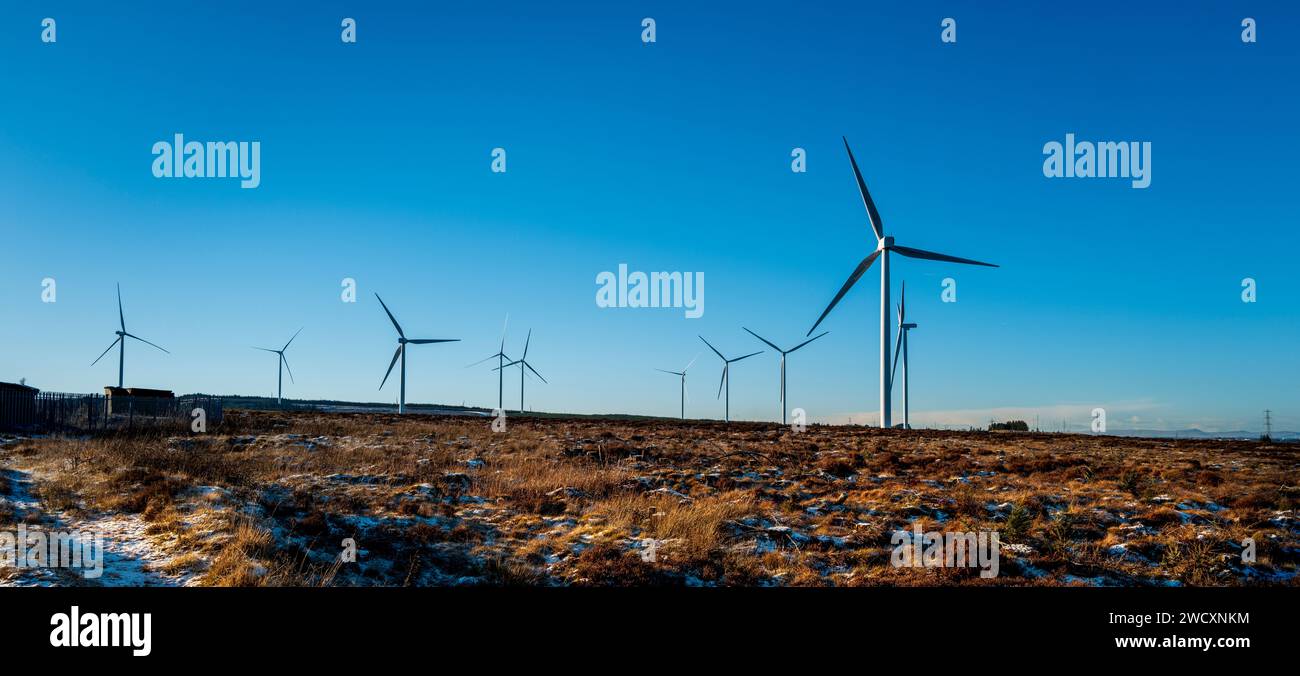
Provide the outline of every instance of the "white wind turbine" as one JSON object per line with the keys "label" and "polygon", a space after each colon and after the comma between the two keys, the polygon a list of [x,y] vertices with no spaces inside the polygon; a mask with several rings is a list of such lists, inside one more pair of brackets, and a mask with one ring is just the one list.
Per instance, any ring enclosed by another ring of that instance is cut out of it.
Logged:
{"label": "white wind turbine", "polygon": [[782,425],[786,425],[786,356],[791,353],[829,333],[830,332],[824,332],[793,347],[788,350],[783,350],[773,343],[755,333],[747,328],[743,327],[742,328],[761,341],[780,353],[780,375],[779,398],[781,406],[781,421]]}
{"label": "white wind turbine", "polygon": [[499,375],[499,389],[498,410],[504,410],[503,399],[503,378],[505,361],[511,360],[504,352],[504,343],[506,335],[506,329],[508,326],[508,314],[504,322],[500,346],[498,352],[474,363],[467,366],[469,368],[485,362],[493,358],[498,358],[498,367],[493,370],[497,370]]}
{"label": "white wind turbine", "polygon": [[903,381],[902,385],[903,401],[904,429],[910,429],[909,406],[908,367],[908,337],[910,330],[917,327],[917,323],[906,323],[905,318],[905,282],[900,291],[900,302],[898,306],[898,333],[896,337],[896,346],[891,373],[891,384],[897,371],[901,350],[901,355],[903,367]]}
{"label": "white wind turbine", "polygon": [[280,350],[258,347],[254,347],[254,349],[270,352],[278,355],[277,397],[277,405],[282,405],[282,380],[284,371],[288,370],[292,383],[293,381],[292,373],[287,363],[287,359],[284,353],[302,329],[301,327]]}
{"label": "white wind turbine", "polygon": [[381,390],[399,358],[401,359],[400,382],[400,387],[398,403],[398,413],[403,414],[405,405],[406,347],[409,344],[425,344],[449,342],[456,342],[460,339],[410,339],[406,338],[402,328],[377,293],[375,294],[399,335],[397,348],[379,389]]}
{"label": "white wind turbine", "polygon": [[689,369],[695,362],[698,358],[698,354],[680,372],[661,369],[655,369],[658,371],[679,376],[681,381],[681,418],[685,420],[684,409],[684,405],[686,397],[686,376]]}
{"label": "white wind turbine", "polygon": [[851,151],[845,138],[844,142],[873,232],[877,240],[877,248],[862,260],[820,316],[807,335],[811,334],[848,291],[873,263],[878,256],[881,260],[879,391],[880,397],[880,421],[883,428],[891,428],[890,374],[889,361],[890,321],[888,307],[891,301],[890,289],[889,260],[891,252],[912,258],[993,267],[998,265],[971,260],[894,244],[894,237],[885,235],[882,221]]}
{"label": "white wind turbine", "polygon": [[729,368],[732,363],[760,354],[762,351],[752,353],[732,359],[728,359],[701,336],[700,338],[719,358],[723,360],[723,367],[718,396],[722,396],[724,385],[726,390],[726,396],[724,412],[724,421],[729,422]]}
{"label": "white wind turbine", "polygon": [[527,335],[524,349],[520,359],[506,363],[493,370],[502,370],[506,367],[517,365],[520,367],[520,413],[524,413],[524,387],[525,369],[531,372],[544,383],[548,382],[526,360],[527,353],[531,338],[531,328]]}
{"label": "white wind turbine", "polygon": [[119,308],[120,329],[114,333],[118,336],[103,353],[92,362],[92,367],[116,345],[119,349],[119,376],[118,389],[124,388],[124,353],[125,339],[129,337],[154,347],[166,353],[170,354],[167,350],[153,343],[126,332],[119,283],[117,287],[117,293]]}

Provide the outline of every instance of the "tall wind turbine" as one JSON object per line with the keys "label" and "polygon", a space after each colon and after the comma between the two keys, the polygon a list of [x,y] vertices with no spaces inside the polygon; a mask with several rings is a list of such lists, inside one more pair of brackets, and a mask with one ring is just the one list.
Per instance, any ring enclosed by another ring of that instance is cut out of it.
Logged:
{"label": "tall wind turbine", "polygon": [[891,252],[912,258],[993,267],[998,265],[971,260],[894,244],[894,237],[885,235],[882,221],[846,140],[843,140],[853,169],[870,224],[877,241],[877,248],[861,261],[806,335],[811,334],[835,306],[879,256],[881,263],[879,392],[880,396],[880,421],[883,428],[892,427],[891,413],[889,360],[890,322],[888,307],[891,301],[890,289],[889,260]]}
{"label": "tall wind turbine", "polygon": [[732,363],[760,354],[762,351],[752,353],[732,359],[728,359],[701,336],[699,336],[702,341],[722,360],[724,365],[723,367],[718,396],[722,396],[724,385],[726,390],[726,396],[724,412],[724,420],[729,423],[729,368]]}
{"label": "tall wind turbine", "polygon": [[485,362],[493,358],[498,358],[498,367],[493,370],[497,370],[499,375],[499,390],[498,409],[504,410],[503,399],[503,386],[504,362],[511,359],[504,352],[504,344],[508,322],[508,314],[504,323],[500,346],[498,352],[474,363],[467,366],[469,368]]}
{"label": "tall wind turbine", "polygon": [[92,367],[96,363],[116,345],[119,349],[119,377],[118,388],[124,388],[124,353],[125,339],[129,337],[154,347],[169,354],[167,350],[153,343],[126,332],[119,282],[117,286],[117,293],[119,308],[120,329],[114,333],[118,336],[94,362],[92,362]]}
{"label": "tall wind turbine", "polygon": [[404,413],[406,382],[406,345],[411,344],[425,344],[451,342],[456,342],[460,339],[407,339],[402,328],[386,305],[376,292],[376,296],[398,333],[398,345],[379,389],[381,390],[399,358],[401,359],[400,382],[400,389],[398,403],[398,414]]}
{"label": "tall wind turbine", "polygon": [[908,335],[910,330],[917,327],[917,323],[907,323],[905,319],[905,282],[900,292],[900,302],[898,306],[898,333],[896,337],[896,347],[893,359],[893,366],[891,372],[891,384],[897,371],[901,350],[901,355],[903,366],[903,382],[902,386],[903,398],[904,429],[910,429],[909,408],[908,365]]}
{"label": "tall wind turbine", "polygon": [[686,395],[686,375],[688,370],[695,362],[698,358],[698,354],[680,372],[661,369],[655,369],[658,371],[679,376],[681,381],[681,418],[685,420],[684,410],[684,406]]}
{"label": "tall wind turbine", "polygon": [[253,347],[256,349],[278,354],[277,398],[277,405],[282,405],[282,381],[284,370],[288,370],[292,383],[293,381],[292,373],[287,363],[287,359],[284,353],[302,329],[301,327],[280,350],[258,347]]}
{"label": "tall wind turbine", "polygon": [[525,346],[523,353],[520,359],[505,364],[495,370],[502,370],[506,367],[517,365],[520,367],[520,413],[524,412],[524,385],[525,369],[531,372],[544,383],[548,382],[526,361],[526,357],[531,337],[531,328],[527,334]]}
{"label": "tall wind turbine", "polygon": [[781,406],[781,419],[782,425],[786,425],[786,356],[791,353],[829,333],[830,332],[824,332],[793,347],[788,350],[783,350],[773,343],[744,327],[741,327],[746,331],[780,353],[780,379],[779,398]]}

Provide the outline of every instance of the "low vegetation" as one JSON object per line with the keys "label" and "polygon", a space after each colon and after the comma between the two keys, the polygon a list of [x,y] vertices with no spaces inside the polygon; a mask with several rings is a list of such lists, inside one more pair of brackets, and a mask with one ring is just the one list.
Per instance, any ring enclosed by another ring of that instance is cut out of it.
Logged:
{"label": "low vegetation", "polygon": [[[664,585],[833,586],[988,584],[999,585],[1295,585],[1300,553],[1296,448],[1249,441],[1159,440],[1048,434],[886,430],[812,426],[800,434],[771,424],[512,417],[505,432],[493,433],[488,418],[230,411],[220,431],[196,436],[123,436],[0,440],[0,525],[19,519],[77,525],[110,522],[130,526],[110,538],[138,538],[155,555],[146,566],[154,583],[228,586],[287,585]],[[999,576],[986,580],[968,571],[891,566],[891,533],[917,524],[927,531],[998,531],[1002,545]],[[29,476],[40,516],[14,507],[5,478]],[[1254,563],[1243,560],[1243,543],[1254,541]]]}

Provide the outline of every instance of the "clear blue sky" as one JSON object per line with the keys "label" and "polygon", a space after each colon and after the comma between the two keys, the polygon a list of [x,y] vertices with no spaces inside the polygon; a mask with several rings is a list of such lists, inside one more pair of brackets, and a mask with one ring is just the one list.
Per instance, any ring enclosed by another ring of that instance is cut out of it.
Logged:
{"label": "clear blue sky", "polygon": [[[306,327],[288,354],[297,379],[287,397],[394,400],[395,385],[377,392],[395,337],[372,293],[379,291],[413,337],[460,337],[464,342],[411,349],[409,400],[494,405],[497,385],[489,367],[462,368],[494,352],[504,316],[510,314],[509,352],[533,329],[531,361],[551,383],[529,385],[530,408],[675,415],[678,383],[653,368],[678,369],[695,356],[688,415],[721,418],[717,362],[696,334],[733,353],[763,348],[742,325],[781,343],[797,342],[873,243],[839,136],[849,137],[888,228],[899,243],[1002,264],[995,270],[894,258],[894,282],[909,286],[914,422],[959,424],[1016,414],[1083,425],[1094,406],[1107,407],[1111,427],[1258,429],[1269,407],[1282,428],[1300,428],[1300,281],[1296,271],[1300,10],[1291,2],[1029,4],[1014,10],[984,2],[736,3],[341,3],[6,2],[0,8],[0,346],[0,380],[25,379],[44,390],[87,392],[116,381],[115,359],[89,364],[115,337],[114,282],[122,282],[128,329],[173,351],[128,345],[127,383],[189,391],[274,395],[275,358],[248,346],[273,346]],[[790,357],[789,400],[816,420],[875,421],[878,289],[873,269],[824,322],[831,335]],[[150,147],[180,131],[190,140],[260,140],[262,186],[242,191],[234,181],[154,179]],[[1120,180],[1045,179],[1042,146],[1070,132],[1085,140],[1151,141],[1152,186],[1139,191]],[[622,263],[634,269],[705,272],[705,317],[687,320],[680,309],[598,309],[595,276]],[[736,418],[778,418],[776,357],[770,351],[733,368],[732,407]],[[358,280],[359,303],[339,302],[341,278]],[[358,19],[358,44],[339,41],[342,17]],[[940,43],[940,20],[957,19],[958,43]],[[1258,280],[1258,303],[1240,302],[1242,277]],[[807,149],[808,173],[790,172],[791,148]],[[1240,20],[1258,20],[1259,42],[1242,44]],[[958,303],[940,302],[941,279],[958,280]],[[640,43],[642,17],[657,19],[657,43]],[[492,174],[490,150],[507,149],[508,173]],[[39,41],[43,17],[57,19],[57,44]],[[57,303],[41,303],[41,279],[57,280]]]}

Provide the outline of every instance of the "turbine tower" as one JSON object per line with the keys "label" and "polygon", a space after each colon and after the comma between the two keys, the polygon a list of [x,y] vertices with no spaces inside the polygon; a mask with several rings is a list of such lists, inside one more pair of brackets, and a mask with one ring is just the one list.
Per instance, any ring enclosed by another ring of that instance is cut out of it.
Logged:
{"label": "turbine tower", "polygon": [[679,376],[681,381],[681,419],[685,420],[684,405],[686,397],[686,375],[688,370],[695,362],[698,358],[698,354],[695,358],[693,358],[681,372],[659,369],[655,369],[658,371]]}
{"label": "turbine tower", "polygon": [[853,169],[863,203],[878,246],[861,261],[809,331],[810,335],[877,258],[881,258],[879,391],[880,395],[880,421],[882,429],[892,427],[891,413],[889,359],[890,323],[888,308],[891,301],[889,264],[891,252],[912,258],[993,267],[997,265],[894,244],[894,238],[885,234],[882,221],[869,192],[846,139],[843,140]]}
{"label": "turbine tower", "polygon": [[474,363],[467,366],[469,368],[485,362],[493,358],[498,358],[498,366],[495,370],[499,372],[499,388],[498,409],[504,411],[503,398],[503,386],[504,362],[511,359],[504,352],[504,344],[508,322],[508,316],[507,314],[503,329],[500,346],[498,352]]}
{"label": "turbine tower", "polygon": [[904,429],[910,429],[909,404],[908,355],[908,337],[910,330],[917,327],[917,323],[907,323],[905,316],[905,282],[900,291],[900,302],[898,306],[898,332],[896,338],[896,345],[890,379],[892,384],[898,367],[900,352],[903,366],[903,381],[902,385],[903,399],[903,423]]}
{"label": "turbine tower", "polygon": [[722,396],[724,385],[726,390],[726,396],[724,412],[724,421],[729,422],[729,368],[732,363],[760,354],[762,351],[752,353],[732,359],[728,359],[701,336],[698,337],[716,354],[723,360],[723,367],[718,396]]}
{"label": "turbine tower", "polygon": [[126,332],[119,282],[117,286],[117,293],[119,308],[120,329],[114,333],[118,336],[103,353],[92,362],[92,367],[115,346],[119,346],[119,374],[118,389],[124,388],[124,353],[125,339],[129,337],[154,347],[166,353],[170,354],[167,350],[153,343]]}
{"label": "turbine tower", "polygon": [[277,398],[277,405],[282,406],[282,379],[284,371],[288,369],[292,384],[293,380],[292,372],[287,363],[287,359],[284,353],[302,329],[301,327],[282,348],[278,350],[268,348],[254,347],[256,349],[278,354]]}
{"label": "turbine tower", "polygon": [[786,425],[786,356],[791,353],[829,333],[830,332],[824,332],[793,347],[788,350],[783,350],[771,342],[745,327],[741,327],[746,331],[761,341],[780,353],[780,377],[779,398],[781,406],[781,421],[782,425]]}
{"label": "turbine tower", "polygon": [[398,345],[379,389],[381,390],[399,358],[401,359],[400,382],[400,387],[398,403],[398,414],[404,413],[406,384],[406,345],[411,344],[425,344],[451,342],[456,342],[460,339],[407,339],[402,328],[386,305],[376,292],[376,296],[398,333]]}
{"label": "turbine tower", "polygon": [[526,357],[531,337],[531,328],[527,334],[525,346],[521,358],[498,367],[493,370],[502,370],[506,367],[517,365],[520,367],[520,413],[524,413],[524,385],[525,369],[531,372],[544,383],[548,382],[526,361]]}

